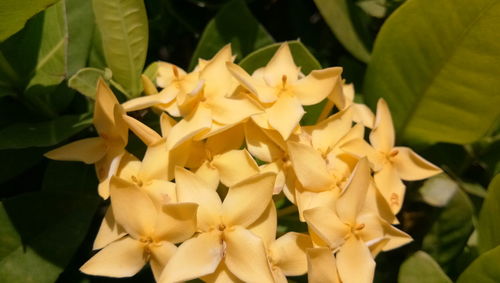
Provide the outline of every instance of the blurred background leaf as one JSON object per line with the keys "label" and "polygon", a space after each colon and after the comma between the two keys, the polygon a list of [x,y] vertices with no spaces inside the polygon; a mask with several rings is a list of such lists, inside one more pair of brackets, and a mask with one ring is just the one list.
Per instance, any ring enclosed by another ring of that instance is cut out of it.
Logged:
{"label": "blurred background leaf", "polygon": [[496,283],[500,277],[500,270],[498,267],[498,262],[500,262],[500,246],[497,247],[483,254],[470,265],[462,274],[458,279],[456,283],[467,283],[471,282],[480,283]]}
{"label": "blurred background leaf", "polygon": [[500,223],[499,219],[500,215],[500,174],[493,179],[488,187],[487,195],[482,206],[479,221],[479,237],[478,241],[479,245],[479,251],[483,253],[499,245],[500,245]]}
{"label": "blurred background leaf", "polygon": [[432,283],[450,283],[452,282],[442,270],[439,265],[435,262],[433,258],[426,253],[422,251],[418,251],[408,258],[402,265],[399,272],[398,283],[417,283],[421,282]]}

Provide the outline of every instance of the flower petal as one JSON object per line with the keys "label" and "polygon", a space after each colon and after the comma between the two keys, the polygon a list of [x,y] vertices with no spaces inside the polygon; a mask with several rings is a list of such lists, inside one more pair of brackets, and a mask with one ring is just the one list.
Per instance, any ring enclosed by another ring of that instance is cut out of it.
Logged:
{"label": "flower petal", "polygon": [[281,95],[277,100],[271,107],[266,110],[268,114],[269,120],[269,124],[275,129],[279,132],[283,139],[287,140],[291,134],[299,124],[300,121],[305,112],[302,107],[299,100],[295,97],[292,97],[288,95]]}
{"label": "flower petal", "polygon": [[352,235],[340,249],[336,256],[339,275],[343,282],[369,283],[373,281],[375,266],[375,262],[373,259],[369,249],[362,241],[353,236]]}
{"label": "flower petal", "polygon": [[162,113],[160,117],[160,124],[162,137],[168,137],[169,133],[172,128],[177,122],[171,117],[165,113]]}
{"label": "flower petal", "polygon": [[337,266],[335,258],[329,248],[315,248],[307,250],[308,268],[308,282],[313,283],[322,283],[326,282],[333,283],[340,283],[340,279],[337,270]]}
{"label": "flower petal", "polygon": [[373,113],[370,108],[363,104],[353,103],[355,104],[352,104],[351,108],[353,108],[353,121],[357,123],[360,123],[366,127],[371,129],[373,127],[375,119],[375,115]]}
{"label": "flower petal", "polygon": [[323,153],[327,153],[328,150],[332,148],[348,133],[351,128],[352,122],[352,113],[351,108],[347,108],[347,109],[339,112],[331,116],[327,119],[315,126],[312,132],[312,143],[313,147]]}
{"label": "flower petal", "polygon": [[276,237],[277,223],[277,214],[275,205],[273,201],[271,201],[266,209],[262,215],[253,223],[246,228],[262,239],[266,247],[268,247],[274,241]]}
{"label": "flower petal", "polygon": [[336,210],[339,217],[342,221],[352,224],[356,224],[356,219],[363,207],[365,202],[366,196],[371,179],[370,170],[367,158],[362,158],[358,163],[351,176],[351,179],[346,188],[342,193],[336,203]]}
{"label": "flower petal", "polygon": [[211,111],[205,107],[200,103],[197,108],[189,115],[175,125],[171,130],[169,134],[167,142],[168,148],[172,149],[178,146],[185,141],[193,137],[202,131],[210,128],[212,124],[212,118]]}
{"label": "flower petal", "polygon": [[103,136],[114,137],[113,133],[115,132],[115,120],[114,109],[116,105],[120,104],[111,90],[101,77],[97,84],[94,109],[93,123],[96,128],[99,135]]}
{"label": "flower petal", "polygon": [[161,136],[155,131],[136,119],[126,115],[121,116],[125,122],[128,126],[132,132],[148,146],[157,143],[161,138]]}
{"label": "flower petal", "polygon": [[313,191],[321,191],[328,190],[334,182],[333,178],[329,173],[326,166],[326,161],[322,158],[321,154],[310,146],[295,142],[290,141],[287,143],[288,147],[288,151],[296,176],[305,189]]}
{"label": "flower petal", "polygon": [[233,78],[226,66],[226,62],[233,62],[234,60],[232,53],[230,43],[221,49],[206,65],[200,73],[200,78],[204,80],[205,84],[204,88],[205,96],[212,97],[216,96],[221,97],[225,96],[231,93],[231,86],[233,83]]}
{"label": "flower petal", "polygon": [[173,255],[176,253],[177,247],[173,244],[169,242],[163,241],[165,242],[156,243],[149,246],[150,254],[151,252],[150,263],[151,269],[156,281],[158,282],[160,278],[162,272],[165,266]]}
{"label": "flower petal", "polygon": [[300,221],[304,222],[305,220],[303,214],[305,210],[311,209],[317,207],[323,206],[328,207],[334,207],[335,203],[338,198],[339,194],[339,189],[332,189],[320,192],[316,192],[310,191],[303,189],[299,184],[296,188],[295,193],[296,204],[298,208],[299,212]]}
{"label": "flower petal", "polygon": [[398,152],[393,158],[393,164],[397,171],[399,176],[401,179],[411,181],[425,179],[438,174],[442,172],[442,170],[436,166],[426,160],[407,147],[395,147],[394,152]]}
{"label": "flower petal", "polygon": [[213,273],[215,271],[223,257],[223,246],[221,240],[221,234],[217,231],[212,232],[198,234],[197,236],[186,241],[178,247],[177,251],[170,259],[164,269],[160,278],[159,283],[165,283],[185,281],[191,280],[199,277]]}
{"label": "flower petal", "polygon": [[221,201],[216,191],[211,188],[199,177],[183,168],[177,167],[175,172],[178,200],[180,202],[193,202],[199,204],[197,220],[198,227],[203,231],[207,231],[212,225],[218,225],[220,221]]}
{"label": "flower petal", "polygon": [[205,161],[196,171],[195,174],[206,182],[207,186],[215,191],[218,187],[220,179],[218,169],[211,165],[209,161]]}
{"label": "flower petal", "polygon": [[385,234],[385,235],[389,240],[382,250],[384,251],[388,251],[402,246],[407,244],[413,241],[412,237],[406,233],[389,224],[387,221],[382,220],[380,221],[383,227]]}
{"label": "flower petal", "polygon": [[142,186],[141,189],[147,193],[154,203],[156,208],[160,210],[162,206],[166,204],[177,203],[177,199],[176,186],[174,183],[164,180],[155,179]]}
{"label": "flower petal", "polygon": [[176,93],[168,93],[163,91],[161,93],[139,97],[129,100],[122,104],[122,106],[126,112],[130,112],[145,109],[156,105],[169,103],[171,101],[175,98]]}
{"label": "flower petal", "polygon": [[224,240],[226,244],[226,251],[225,262],[230,271],[241,280],[247,282],[268,282],[273,283],[273,277],[267,259],[265,247],[262,240],[251,232],[239,226],[236,226],[224,232]]}
{"label": "flower petal", "polygon": [[227,62],[226,64],[229,71],[233,76],[236,79],[247,89],[252,93],[257,96],[258,100],[264,103],[269,103],[274,102],[277,98],[272,88],[266,85],[262,81],[258,80],[251,76],[239,66],[231,62]]}
{"label": "flower petal", "polygon": [[325,207],[317,207],[312,209],[306,210],[304,212],[304,217],[307,223],[310,230],[311,230],[330,246],[330,248],[334,249],[338,247],[344,243],[346,235],[350,232],[349,227],[339,219],[336,213],[332,209]]}
{"label": "flower petal", "polygon": [[211,109],[213,118],[216,121],[221,124],[233,124],[238,123],[251,116],[258,113],[263,112],[262,108],[251,100],[243,93],[238,93],[228,98],[226,97],[215,97],[207,101],[208,107]]}
{"label": "flower petal", "polygon": [[206,147],[210,152],[213,156],[224,153],[230,150],[236,149],[240,149],[244,141],[244,134],[243,125],[240,124],[235,126],[216,134],[209,137],[206,141]]}
{"label": "flower petal", "polygon": [[158,62],[158,68],[156,82],[159,87],[164,88],[171,84],[174,79],[180,78],[185,76],[186,72],[181,68],[173,64],[172,64],[165,62]]}
{"label": "flower petal", "polygon": [[243,283],[243,281],[239,280],[235,275],[231,273],[224,262],[225,261],[221,261],[221,262],[214,273],[204,276],[201,278],[203,282],[210,283]]}
{"label": "flower petal", "polygon": [[146,236],[150,236],[153,232],[157,217],[157,212],[153,202],[145,192],[137,188],[135,185],[117,177],[113,176],[110,182],[110,189],[111,205],[116,221],[133,237],[137,239]]}
{"label": "flower petal", "polygon": [[108,208],[100,226],[99,230],[94,241],[92,250],[102,249],[110,243],[126,235],[125,230],[121,226],[116,223],[111,207]]}
{"label": "flower petal", "polygon": [[294,84],[293,87],[294,94],[298,97],[302,105],[311,105],[316,104],[320,102],[324,99],[331,93],[339,78],[342,72],[342,67],[332,67],[326,69],[318,70],[314,70],[308,75],[305,78],[301,79]]}
{"label": "flower petal", "polygon": [[390,111],[388,106],[384,99],[380,98],[377,104],[377,111],[375,120],[374,125],[369,137],[371,143],[374,148],[385,153],[389,153],[394,146],[395,141],[394,128]]}
{"label": "flower petal", "polygon": [[402,205],[404,198],[405,190],[405,186],[399,177],[397,170],[390,164],[386,164],[379,172],[375,173],[374,178],[375,183],[377,188],[389,205],[393,213],[396,214],[398,213]]}
{"label": "flower petal", "polygon": [[198,204],[192,203],[179,203],[175,204],[171,204],[163,205],[158,217],[154,234],[154,241],[167,241],[173,243],[178,243],[188,239],[195,233],[197,225],[196,221],[197,219],[197,214]]}
{"label": "flower petal", "polygon": [[110,244],[100,251],[84,264],[79,270],[86,274],[113,277],[129,277],[135,275],[146,264],[147,259],[144,255],[144,244],[128,236]]}
{"label": "flower petal", "polygon": [[310,237],[308,235],[294,232],[289,232],[279,238],[271,245],[270,250],[273,262],[288,276],[296,276],[304,274],[307,272],[307,263],[306,250],[313,247]]}
{"label": "flower petal", "polygon": [[235,225],[239,225],[246,227],[256,221],[263,213],[271,200],[276,174],[269,172],[254,175],[230,187],[222,206],[222,213],[223,223],[228,227]]}
{"label": "flower petal", "polygon": [[263,70],[263,74],[264,78],[269,85],[274,87],[279,84],[281,84],[283,76],[286,76],[288,82],[293,83],[298,79],[300,69],[295,65],[288,43],[284,42],[279,48],[268,63]]}
{"label": "flower petal", "polygon": [[93,138],[88,138],[80,140],[67,144],[56,149],[50,151],[44,154],[44,156],[50,159],[56,160],[67,161],[79,161],[83,162],[87,164],[92,164],[98,161],[103,158],[107,151],[106,145],[104,141],[101,137],[95,137]]}
{"label": "flower petal", "polygon": [[252,155],[261,160],[265,162],[271,162],[283,156],[283,150],[270,138],[263,132],[261,128],[257,126],[253,120],[249,119],[247,123],[245,123],[245,130],[246,146],[248,150]]}
{"label": "flower petal", "polygon": [[228,187],[232,186],[241,181],[260,172],[257,164],[250,154],[244,149],[242,150],[234,150],[228,151],[222,154],[214,156],[212,164],[219,171],[220,180],[224,185]]}

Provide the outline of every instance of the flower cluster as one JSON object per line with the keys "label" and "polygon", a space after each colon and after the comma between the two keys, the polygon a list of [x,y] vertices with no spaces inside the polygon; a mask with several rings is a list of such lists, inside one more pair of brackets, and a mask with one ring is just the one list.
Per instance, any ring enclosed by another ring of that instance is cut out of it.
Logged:
{"label": "flower cluster", "polygon": [[[307,274],[310,282],[372,282],[375,265],[374,258],[379,252],[393,249],[412,241],[410,236],[394,227],[405,193],[404,180],[419,180],[438,174],[441,170],[405,147],[396,147],[392,120],[387,104],[380,99],[375,116],[365,105],[353,103],[354,89],[342,81],[340,67],[316,70],[305,76],[295,64],[286,42],[278,50],[266,66],[250,75],[235,63],[230,46],[223,47],[211,60],[200,60],[198,66],[189,74],[172,64],[160,62],[154,81],[143,75],[144,96],[120,104],[110,89],[102,80],[98,81],[93,121],[99,136],[74,142],[47,153],[47,157],[58,160],[76,160],[95,165],[99,181],[98,193],[103,198],[111,201],[92,248],[99,251],[80,268],[86,274],[116,277],[132,276],[149,263],[157,282],[177,282],[200,278],[206,282],[287,282],[286,277]],[[308,233],[288,232],[277,238],[277,212],[275,201],[286,198],[298,212],[298,220],[307,223]],[[126,113],[148,108],[159,114],[161,134]],[[305,112],[303,106],[317,104],[326,99],[327,103],[316,125],[302,127],[299,123]],[[126,150],[129,129],[148,146],[142,161]],[[369,143],[363,139],[369,129]]]}

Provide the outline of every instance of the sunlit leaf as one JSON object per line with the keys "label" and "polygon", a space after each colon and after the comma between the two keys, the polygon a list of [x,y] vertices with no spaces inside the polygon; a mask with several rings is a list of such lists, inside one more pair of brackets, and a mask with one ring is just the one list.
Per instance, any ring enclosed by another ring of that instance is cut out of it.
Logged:
{"label": "sunlit leaf", "polygon": [[432,283],[450,283],[452,282],[448,277],[443,271],[439,265],[433,258],[423,251],[419,251],[414,254],[404,261],[400,268],[398,279],[398,283],[417,283],[421,282]]}
{"label": "sunlit leaf", "polygon": [[498,27],[500,23],[500,2],[495,0],[477,0],[472,6],[468,0],[437,0],[435,1],[408,1],[392,14],[385,23],[376,40],[371,62],[368,68],[364,85],[367,102],[373,107],[381,96],[385,98],[390,107],[397,132],[400,138],[410,143],[420,142],[429,143],[441,141],[464,144],[478,140],[490,130],[499,116],[500,95],[497,90],[500,86],[498,75],[500,71],[500,42],[498,38]]}
{"label": "sunlit leaf", "polygon": [[500,269],[498,268],[498,264],[500,261],[500,246],[497,247],[488,251],[483,254],[472,263],[460,276],[457,281],[457,283],[468,283],[472,282],[477,283],[495,283],[500,281]]}
{"label": "sunlit leaf", "polygon": [[500,245],[500,224],[499,220],[500,214],[500,173],[491,182],[488,188],[487,194],[480,212],[478,231],[479,235],[479,240],[478,238],[480,252],[483,253],[499,245]]}
{"label": "sunlit leaf", "polygon": [[69,87],[73,88],[82,94],[88,97],[93,99],[95,98],[97,83],[98,79],[105,76],[105,71],[99,69],[93,68],[84,68],[79,70],[76,74],[72,76],[68,82]]}
{"label": "sunlit leaf", "polygon": [[446,175],[445,174],[441,174],[425,181],[422,187],[420,187],[419,191],[424,201],[430,205],[438,207],[443,207],[447,205],[451,198],[455,195],[457,190],[459,189],[458,184]]}

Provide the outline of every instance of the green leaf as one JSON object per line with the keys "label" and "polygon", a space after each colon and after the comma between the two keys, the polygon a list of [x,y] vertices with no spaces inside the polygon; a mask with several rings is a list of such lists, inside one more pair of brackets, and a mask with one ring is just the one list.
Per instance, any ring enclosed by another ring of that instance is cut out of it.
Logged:
{"label": "green leaf", "polygon": [[437,207],[442,207],[446,206],[459,188],[458,184],[450,178],[445,174],[440,174],[429,179],[425,181],[419,191],[424,201],[428,204]]}
{"label": "green leaf", "polygon": [[478,240],[480,253],[483,253],[499,245],[500,245],[500,225],[499,221],[500,211],[500,174],[497,174],[493,179],[488,187],[487,194],[482,206],[479,219],[479,225],[478,230],[479,236]]}
{"label": "green leaf", "polygon": [[89,114],[84,114],[80,115],[72,115],[62,116],[48,122],[32,123],[19,123],[8,126],[0,130],[0,149],[10,149],[32,147],[42,147],[54,145],[66,139],[88,127],[92,124],[92,119]]}
{"label": "green leaf", "polygon": [[500,281],[500,269],[498,268],[498,264],[500,261],[500,246],[497,247],[484,253],[471,264],[460,276],[457,281],[457,283],[468,283],[472,282],[477,283],[496,283]]}
{"label": "green leaf", "polygon": [[5,200],[0,205],[0,253],[0,277],[3,282],[22,282],[31,283],[54,282],[73,256],[86,234],[98,204],[100,200],[95,195],[57,192],[36,192]]}
{"label": "green leaf", "polygon": [[112,70],[114,79],[126,89],[128,96],[135,97],[140,95],[142,86],[140,80],[140,76],[144,67],[148,43],[148,21],[143,0],[110,0],[106,1],[98,0],[93,0],[93,6],[96,19],[102,39],[102,44],[106,60],[108,67]]}
{"label": "green leaf", "polygon": [[31,1],[27,3],[23,1],[11,0],[2,0],[0,3],[0,43],[4,40],[23,28],[27,20],[34,16],[36,14],[57,2],[59,0],[39,0]]}
{"label": "green leaf", "polygon": [[400,268],[398,279],[398,283],[418,283],[422,282],[431,283],[450,283],[452,282],[437,263],[435,262],[433,258],[426,253],[422,251],[418,251],[404,261]]}
{"label": "green leaf", "polygon": [[365,46],[359,36],[352,22],[350,17],[348,4],[346,0],[314,0],[319,11],[330,28],[337,38],[352,55],[358,59],[366,63],[370,60],[370,53]]}
{"label": "green leaf", "polygon": [[396,130],[400,138],[407,142],[431,143],[440,141],[463,144],[474,142],[487,133],[499,117],[500,94],[496,91],[500,88],[500,42],[498,38],[498,27],[500,23],[500,0],[477,0],[472,6],[469,0],[437,0],[435,1],[408,1],[392,14],[382,28],[376,40],[371,62],[368,68],[364,84],[367,101],[373,107],[381,96],[387,101],[391,109]]}
{"label": "green leaf", "polygon": [[474,228],[472,221],[474,210],[471,202],[467,195],[460,190],[456,190],[456,192],[445,207],[441,211],[435,222],[432,226],[428,234],[424,237],[423,242],[422,249],[431,255],[445,270],[450,263],[462,252]]}
{"label": "green leaf", "polygon": [[190,63],[189,69],[193,69],[198,64],[198,58],[208,59],[212,57],[226,44],[230,43],[234,54],[240,59],[247,55],[251,52],[261,47],[265,46],[274,42],[273,39],[264,28],[253,16],[243,0],[229,1],[207,25],[199,41]]}
{"label": "green leaf", "polygon": [[73,88],[82,94],[94,100],[96,92],[97,82],[100,77],[104,77],[105,71],[99,69],[93,68],[84,68],[79,70],[76,74],[72,76],[68,82],[69,87]]}
{"label": "green leaf", "polygon": [[[296,65],[300,67],[302,72],[307,75],[313,70],[321,69],[321,65],[317,60],[300,41],[288,41],[289,46]],[[259,68],[265,66],[272,57],[282,43],[277,43],[275,44],[269,45],[253,52],[246,57],[240,62],[240,66],[246,70],[250,74]],[[311,125],[316,122],[326,102],[326,100],[318,104],[304,107],[306,113],[301,121],[301,125]]]}

